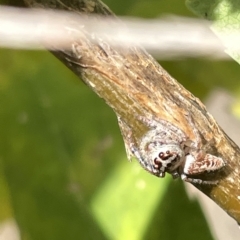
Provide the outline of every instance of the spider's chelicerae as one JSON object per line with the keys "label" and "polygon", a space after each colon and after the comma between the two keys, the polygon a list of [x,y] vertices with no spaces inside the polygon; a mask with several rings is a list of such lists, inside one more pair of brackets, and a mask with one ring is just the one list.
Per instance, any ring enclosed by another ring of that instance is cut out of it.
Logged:
{"label": "spider's chelicerae", "polygon": [[169,122],[164,120],[156,120],[143,117],[137,118],[144,123],[150,130],[142,137],[138,147],[132,139],[132,135],[128,133],[128,145],[132,154],[137,158],[144,169],[159,177],[164,177],[166,173],[172,174],[173,178],[181,177],[182,180],[197,184],[216,184],[217,181],[204,180],[196,178],[196,175],[206,172],[215,171],[220,169],[226,165],[222,158],[210,154],[199,148],[197,144],[189,140],[182,130],[181,130]]}

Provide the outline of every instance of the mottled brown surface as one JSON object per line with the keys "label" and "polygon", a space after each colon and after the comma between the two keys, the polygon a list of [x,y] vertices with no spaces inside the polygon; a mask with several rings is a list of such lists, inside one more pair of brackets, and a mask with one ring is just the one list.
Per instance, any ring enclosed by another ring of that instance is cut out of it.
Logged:
{"label": "mottled brown surface", "polygon": [[[146,129],[140,122],[136,120],[136,115],[154,116],[168,121],[182,129],[185,133],[192,141],[196,141],[193,129],[195,128],[201,133],[201,144],[203,148],[207,148],[208,152],[214,155],[221,156],[227,163],[226,167],[218,173],[205,174],[207,179],[216,178],[220,179],[218,186],[196,186],[211,198],[235,219],[240,223],[240,199],[239,160],[240,152],[238,147],[233,142],[221,129],[202,103],[174,79],[146,52],[138,48],[120,49],[122,48],[112,48],[106,43],[99,41],[97,45],[91,41],[92,33],[88,33],[86,29],[82,28],[82,37],[77,39],[73,36],[71,44],[68,51],[58,49],[53,53],[73,71],[102,98],[104,98],[108,105],[131,127],[137,138],[141,137]],[[50,0],[26,0],[26,5],[34,7],[68,10],[76,12],[95,13],[107,15],[111,15],[111,11],[103,4],[99,1],[95,0],[68,0],[62,1]],[[72,23],[71,27],[80,31],[81,23]],[[66,25],[70,24],[70,21],[66,20]],[[67,32],[71,37],[71,31]],[[191,124],[189,119],[193,119]]]}

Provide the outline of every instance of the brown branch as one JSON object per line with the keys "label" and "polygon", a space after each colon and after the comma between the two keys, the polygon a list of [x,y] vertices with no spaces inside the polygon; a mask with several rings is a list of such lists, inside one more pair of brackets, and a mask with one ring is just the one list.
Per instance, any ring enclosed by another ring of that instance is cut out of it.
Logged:
{"label": "brown branch", "polygon": [[[138,120],[136,116],[153,116],[159,119],[164,119],[170,122],[179,128],[194,142],[196,141],[196,136],[193,130],[195,127],[201,135],[201,144],[204,149],[208,145],[208,152],[214,155],[221,156],[227,163],[223,170],[217,173],[210,174],[206,174],[206,178],[216,178],[221,179],[217,186],[201,185],[195,186],[211,198],[240,224],[240,183],[239,176],[240,168],[239,163],[240,155],[240,151],[238,147],[221,129],[202,103],[167,73],[149,54],[139,48],[116,48],[110,47],[107,43],[99,40],[98,45],[92,41],[93,33],[88,33],[80,23],[72,23],[71,28],[67,28],[81,31],[82,37],[75,40],[74,36],[68,50],[55,49],[54,54],[73,71],[102,98],[104,98],[106,102],[124,122],[129,125],[137,141],[146,131],[146,126]],[[95,13],[106,15],[114,16],[110,10],[101,2],[97,0],[26,0],[26,4],[31,7],[60,9],[79,13],[82,12],[89,14]],[[69,18],[65,23],[70,25]],[[191,117],[192,123],[188,122]],[[71,30],[67,33],[71,35]]]}

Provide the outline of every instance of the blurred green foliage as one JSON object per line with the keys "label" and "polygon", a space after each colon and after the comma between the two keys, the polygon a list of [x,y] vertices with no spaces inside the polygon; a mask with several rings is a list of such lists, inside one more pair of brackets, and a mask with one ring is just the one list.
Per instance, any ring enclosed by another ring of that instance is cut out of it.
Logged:
{"label": "blurred green foliage", "polygon": [[[175,240],[188,239],[209,240],[213,239],[204,217],[197,202],[188,199],[181,181],[174,181],[170,178],[160,179],[150,175],[140,168],[136,161],[131,163],[127,162],[122,140],[113,111],[74,75],[48,52],[6,50],[0,49],[0,174],[0,218],[2,222],[12,218],[16,220],[23,240],[100,239],[150,239]],[[214,62],[196,59],[160,63],[187,88],[200,98],[205,97],[216,85],[238,93],[238,81],[239,66],[232,62]],[[182,2],[177,0],[165,1],[155,0],[108,0],[104,2],[117,14],[147,17],[155,17],[164,14],[173,14],[192,16]]]}
{"label": "blurred green foliage", "polygon": [[[230,56],[237,62],[240,63],[240,55],[238,51],[238,39],[233,34],[239,33],[240,23],[240,17],[239,13],[240,5],[240,1],[236,0],[220,0],[222,1],[216,0],[212,1],[206,0],[198,1],[200,0],[186,0],[186,4],[191,11],[192,11],[197,15],[201,17],[206,18],[213,21],[211,28],[218,37],[224,44],[225,48],[225,52]],[[229,38],[227,41],[226,37]],[[233,40],[235,40],[235,44]]]}

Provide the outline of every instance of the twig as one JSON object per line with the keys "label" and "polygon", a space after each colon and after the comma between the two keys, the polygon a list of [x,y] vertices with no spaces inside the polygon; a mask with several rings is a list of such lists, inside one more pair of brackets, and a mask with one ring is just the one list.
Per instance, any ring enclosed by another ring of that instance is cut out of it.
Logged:
{"label": "twig", "polygon": [[[12,7],[0,6],[0,47],[10,48],[31,49],[45,49],[50,47],[54,44],[55,47],[66,50],[71,44],[72,38],[63,27],[66,23],[66,18],[71,20],[71,22],[81,23],[89,31],[94,32],[98,37],[96,44],[99,38],[113,46],[131,47],[136,45],[136,43],[142,46],[151,54],[156,58],[160,60],[173,60],[194,57],[205,57],[216,60],[231,59],[224,51],[225,47],[210,29],[210,22],[201,19],[172,16],[158,18],[154,19],[143,19],[131,17],[122,17],[113,22],[111,15],[109,20],[105,15],[97,18],[92,15],[88,16],[70,11],[62,11],[58,10],[54,11],[47,9],[27,9]],[[224,39],[229,39],[228,44],[233,47],[239,43],[238,39],[238,35],[234,37],[232,33],[228,32]],[[81,31],[74,31],[75,38],[81,38],[77,36]],[[43,40],[45,44],[42,44]]]}
{"label": "twig", "polygon": [[[227,164],[222,171],[212,174],[206,174],[208,178],[216,177],[220,179],[219,185],[197,185],[195,186],[207,195],[220,206],[240,224],[240,180],[239,176],[240,170],[239,163],[240,155],[240,151],[238,147],[221,129],[202,103],[167,73],[150,55],[140,48],[136,47],[126,48],[114,48],[110,46],[105,42],[98,38],[98,45],[90,39],[98,37],[93,33],[89,32],[79,23],[73,22],[69,19],[66,19],[66,25],[64,26],[70,36],[75,31],[81,31],[81,38],[76,39],[73,37],[71,45],[68,50],[55,49],[53,45],[51,49],[58,58],[81,78],[87,85],[101,97],[130,128],[137,142],[146,131],[146,126],[139,120],[137,116],[154,116],[154,118],[166,120],[180,129],[187,135],[190,140],[196,143],[196,129],[199,134],[201,143],[203,150],[207,145],[209,154],[221,156]],[[26,0],[26,4],[31,7],[59,9],[80,13],[109,15],[115,17],[105,4],[97,0]]]}

